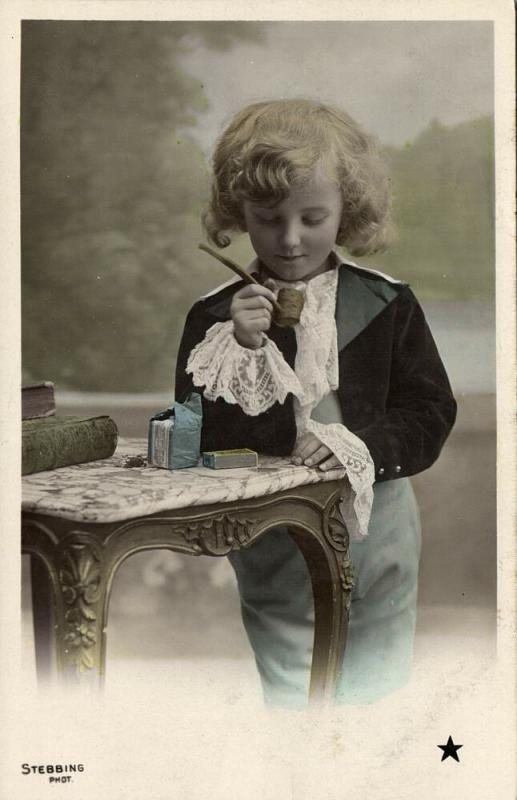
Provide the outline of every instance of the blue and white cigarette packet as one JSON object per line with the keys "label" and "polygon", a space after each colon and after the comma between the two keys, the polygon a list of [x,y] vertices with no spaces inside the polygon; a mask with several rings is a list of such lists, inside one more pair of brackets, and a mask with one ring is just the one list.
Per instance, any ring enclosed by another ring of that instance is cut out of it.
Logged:
{"label": "blue and white cigarette packet", "polygon": [[197,466],[200,455],[200,443],[202,424],[202,408],[200,395],[194,394],[183,403],[176,402],[166,410],[159,412],[152,417],[149,424],[148,443],[148,461],[150,465],[172,470]]}

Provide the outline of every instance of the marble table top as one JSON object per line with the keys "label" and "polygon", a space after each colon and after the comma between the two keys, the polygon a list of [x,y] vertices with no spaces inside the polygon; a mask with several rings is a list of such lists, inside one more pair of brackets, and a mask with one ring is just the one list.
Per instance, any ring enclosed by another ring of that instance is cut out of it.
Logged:
{"label": "marble table top", "polygon": [[260,456],[258,468],[246,468],[215,470],[201,466],[173,471],[148,466],[124,467],[127,457],[147,456],[147,441],[143,439],[128,439],[120,438],[115,454],[111,458],[25,476],[22,481],[22,510],[82,521],[97,522],[111,522],[131,519],[163,511],[260,497],[298,486],[345,478],[345,470],[340,468],[323,472],[315,468],[293,465],[288,458]]}

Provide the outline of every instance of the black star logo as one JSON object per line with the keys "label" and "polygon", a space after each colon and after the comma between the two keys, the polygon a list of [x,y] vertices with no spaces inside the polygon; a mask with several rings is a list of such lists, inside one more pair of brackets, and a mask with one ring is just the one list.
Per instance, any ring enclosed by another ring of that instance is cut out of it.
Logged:
{"label": "black star logo", "polygon": [[453,741],[451,736],[449,736],[446,745],[438,745],[439,748],[443,750],[441,761],[443,761],[449,757],[449,756],[453,758],[459,763],[459,758],[457,752],[464,745],[455,745]]}

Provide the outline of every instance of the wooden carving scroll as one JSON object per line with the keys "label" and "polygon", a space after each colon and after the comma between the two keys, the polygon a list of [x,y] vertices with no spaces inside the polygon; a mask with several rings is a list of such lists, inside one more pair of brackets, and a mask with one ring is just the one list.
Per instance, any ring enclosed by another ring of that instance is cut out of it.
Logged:
{"label": "wooden carving scroll", "polygon": [[349,539],[349,535],[341,514],[339,507],[340,502],[338,498],[330,507],[328,512],[324,517],[324,532],[327,539],[332,546],[334,550],[340,551],[337,560],[342,587],[347,592],[346,605],[348,611],[350,609],[352,588],[356,585],[352,563],[348,555]]}
{"label": "wooden carving scroll", "polygon": [[83,541],[71,542],[64,550],[60,560],[58,574],[64,608],[65,635],[63,640],[64,648],[63,655],[67,665],[73,665],[80,671],[93,668],[96,664],[95,649],[98,642],[98,604],[100,597],[101,560],[99,555],[91,544]]}
{"label": "wooden carving scroll", "polygon": [[192,548],[194,553],[216,556],[224,556],[233,550],[246,545],[250,540],[254,521],[238,519],[229,514],[224,513],[216,517],[206,520],[198,520],[176,528],[176,530]]}

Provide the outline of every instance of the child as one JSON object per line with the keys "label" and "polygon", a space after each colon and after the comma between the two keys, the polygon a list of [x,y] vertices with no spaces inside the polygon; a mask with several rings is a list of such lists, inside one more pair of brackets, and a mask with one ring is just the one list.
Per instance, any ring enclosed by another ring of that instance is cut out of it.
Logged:
{"label": "child", "polygon": [[[247,232],[257,257],[250,267],[264,285],[247,285],[237,277],[197,302],[188,315],[177,361],[176,398],[182,402],[192,390],[203,393],[202,450],[247,447],[325,470],[344,464],[354,493],[353,505],[341,509],[352,538],[351,553],[355,577],[345,658],[337,702],[370,703],[405,683],[409,677],[415,626],[420,534],[418,511],[408,476],[426,469],[435,461],[453,425],[457,409],[447,377],[421,308],[407,284],[344,259],[334,249],[340,244],[355,256],[370,253],[385,245],[389,235],[389,184],[370,138],[344,112],[309,100],[257,102],[238,113],[221,136],[214,153],[214,177],[211,204],[204,221],[210,240],[224,248],[235,231]],[[267,704],[293,707],[306,704],[311,661],[314,615],[310,580],[303,558],[285,529],[275,529],[249,548],[230,555],[238,580],[244,624],[254,650]],[[272,303],[279,288],[288,285],[306,294],[302,316],[295,328],[280,328],[272,320]]]}

